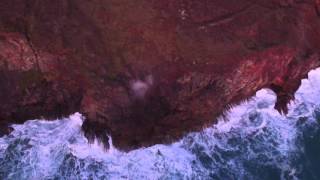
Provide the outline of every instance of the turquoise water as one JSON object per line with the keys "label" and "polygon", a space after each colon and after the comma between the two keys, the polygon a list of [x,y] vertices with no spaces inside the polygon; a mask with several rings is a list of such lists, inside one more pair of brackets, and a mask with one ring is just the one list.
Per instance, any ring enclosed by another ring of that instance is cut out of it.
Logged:
{"label": "turquoise water", "polygon": [[31,120],[21,125],[13,125],[14,130],[10,135],[0,138],[0,179],[28,179],[32,180],[43,179],[242,179],[246,180],[257,179],[320,179],[320,69],[309,72],[309,79],[303,80],[301,86],[295,95],[296,100],[290,104],[288,115],[284,116],[280,114],[273,108],[276,98],[275,94],[271,90],[265,89],[258,91],[254,97],[238,106],[232,108],[225,119],[220,119],[218,123],[200,132],[190,133],[179,141],[169,145],[155,145],[151,147],[138,149],[127,153],[118,150],[112,146],[112,140],[108,141],[111,146],[110,150],[105,151],[97,140],[94,144],[89,144],[81,132],[81,125],[85,119],[78,112],[67,118],[53,121],[37,120]]}

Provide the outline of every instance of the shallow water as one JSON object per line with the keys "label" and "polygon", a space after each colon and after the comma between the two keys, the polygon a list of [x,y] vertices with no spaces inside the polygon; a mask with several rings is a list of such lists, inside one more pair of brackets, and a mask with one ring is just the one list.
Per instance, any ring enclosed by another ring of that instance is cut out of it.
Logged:
{"label": "shallow water", "polygon": [[274,93],[270,90],[265,89],[258,91],[252,99],[232,108],[225,119],[220,119],[219,123],[200,132],[191,133],[179,141],[170,145],[155,145],[151,147],[138,149],[128,153],[120,152],[111,145],[111,149],[106,152],[97,141],[90,145],[81,132],[81,126],[84,118],[78,112],[67,118],[55,121],[33,120],[28,121],[22,125],[13,125],[14,130],[10,135],[0,138],[0,179],[129,179],[242,179],[246,180],[257,179],[261,180],[278,179],[320,179],[320,69],[309,72],[309,79],[303,80],[301,86],[295,95],[296,100],[290,104],[288,116],[284,116],[280,114],[273,108],[276,98]]}

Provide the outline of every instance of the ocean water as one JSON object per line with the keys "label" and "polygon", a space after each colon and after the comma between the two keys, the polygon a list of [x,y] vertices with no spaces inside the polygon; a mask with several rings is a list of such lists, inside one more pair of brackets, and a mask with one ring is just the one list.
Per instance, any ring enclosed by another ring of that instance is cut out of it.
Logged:
{"label": "ocean water", "polygon": [[109,143],[112,147],[106,152],[97,141],[90,145],[81,132],[81,126],[84,120],[81,114],[76,113],[67,118],[53,121],[37,120],[30,120],[21,125],[13,125],[14,130],[10,135],[0,138],[0,179],[28,179],[32,180],[53,179],[69,179],[73,180],[80,179],[149,179],[172,179],[176,180],[185,179],[216,179],[231,180],[236,179],[251,180],[304,179],[319,180],[320,178],[320,69],[310,71],[308,79],[303,80],[301,86],[295,94],[295,100],[289,104],[289,113],[285,116],[280,114],[273,108],[277,97],[271,90],[265,89],[258,91],[254,97],[232,108],[225,118],[220,118],[219,123],[205,129],[201,132],[190,133],[179,141],[168,145],[155,145],[151,147],[143,148],[126,153],[118,150],[112,146],[112,139]]}

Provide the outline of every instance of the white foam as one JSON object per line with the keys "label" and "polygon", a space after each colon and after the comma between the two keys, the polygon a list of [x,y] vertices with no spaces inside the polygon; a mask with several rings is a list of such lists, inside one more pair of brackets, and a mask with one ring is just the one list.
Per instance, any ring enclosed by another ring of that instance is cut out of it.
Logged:
{"label": "white foam", "polygon": [[[287,117],[280,115],[274,108],[276,97],[272,90],[264,89],[257,92],[255,96],[238,106],[233,107],[226,115],[227,119],[222,119],[216,124],[200,132],[190,133],[179,141],[168,145],[155,145],[151,147],[134,150],[127,153],[119,151],[114,147],[110,135],[109,140],[110,149],[106,151],[97,139],[91,145],[81,132],[81,127],[84,119],[81,114],[76,113],[65,119],[53,121],[34,120],[28,121],[22,125],[13,125],[14,130],[11,134],[0,139],[0,161],[9,145],[14,146],[17,139],[30,139],[28,144],[18,144],[16,148],[28,148],[18,160],[21,165],[21,170],[6,171],[12,178],[25,177],[22,179],[50,178],[64,175],[67,179],[70,175],[61,173],[61,171],[74,172],[73,176],[77,176],[81,179],[92,176],[96,179],[100,179],[104,176],[110,179],[208,179],[212,174],[219,174],[219,170],[226,167],[229,173],[236,172],[240,178],[247,173],[243,164],[244,159],[249,162],[257,156],[266,155],[274,165],[294,175],[298,170],[288,164],[289,154],[297,150],[295,143],[298,134],[296,126],[297,119],[301,116],[312,116],[312,108],[320,104],[320,69],[310,71],[308,80],[303,80],[301,86],[295,95],[296,101],[291,103]],[[76,157],[68,167],[63,167],[70,154]],[[231,160],[224,156],[228,154],[237,153]],[[98,162],[97,169],[91,167]],[[302,111],[302,104],[307,110]],[[269,154],[276,151],[277,155]]]}

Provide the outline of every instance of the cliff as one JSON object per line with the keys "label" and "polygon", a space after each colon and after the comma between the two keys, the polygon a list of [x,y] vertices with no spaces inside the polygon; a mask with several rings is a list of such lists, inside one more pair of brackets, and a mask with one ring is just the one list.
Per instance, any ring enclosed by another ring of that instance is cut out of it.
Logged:
{"label": "cliff", "polygon": [[250,97],[260,88],[272,88],[278,95],[276,107],[279,111],[287,112],[286,106],[308,71],[320,65],[320,2],[316,0],[210,0],[157,0],[54,0],[0,0],[0,128],[2,134],[10,132],[9,123],[22,123],[27,119],[41,118],[52,119],[68,115],[77,111],[85,115],[86,119],[83,130],[88,139],[92,140],[97,137],[108,146],[108,135],[112,136],[114,144],[120,149],[125,150],[161,143],[168,143],[181,137],[186,133],[199,130],[215,122],[215,118],[221,115],[231,105],[236,104]]}

